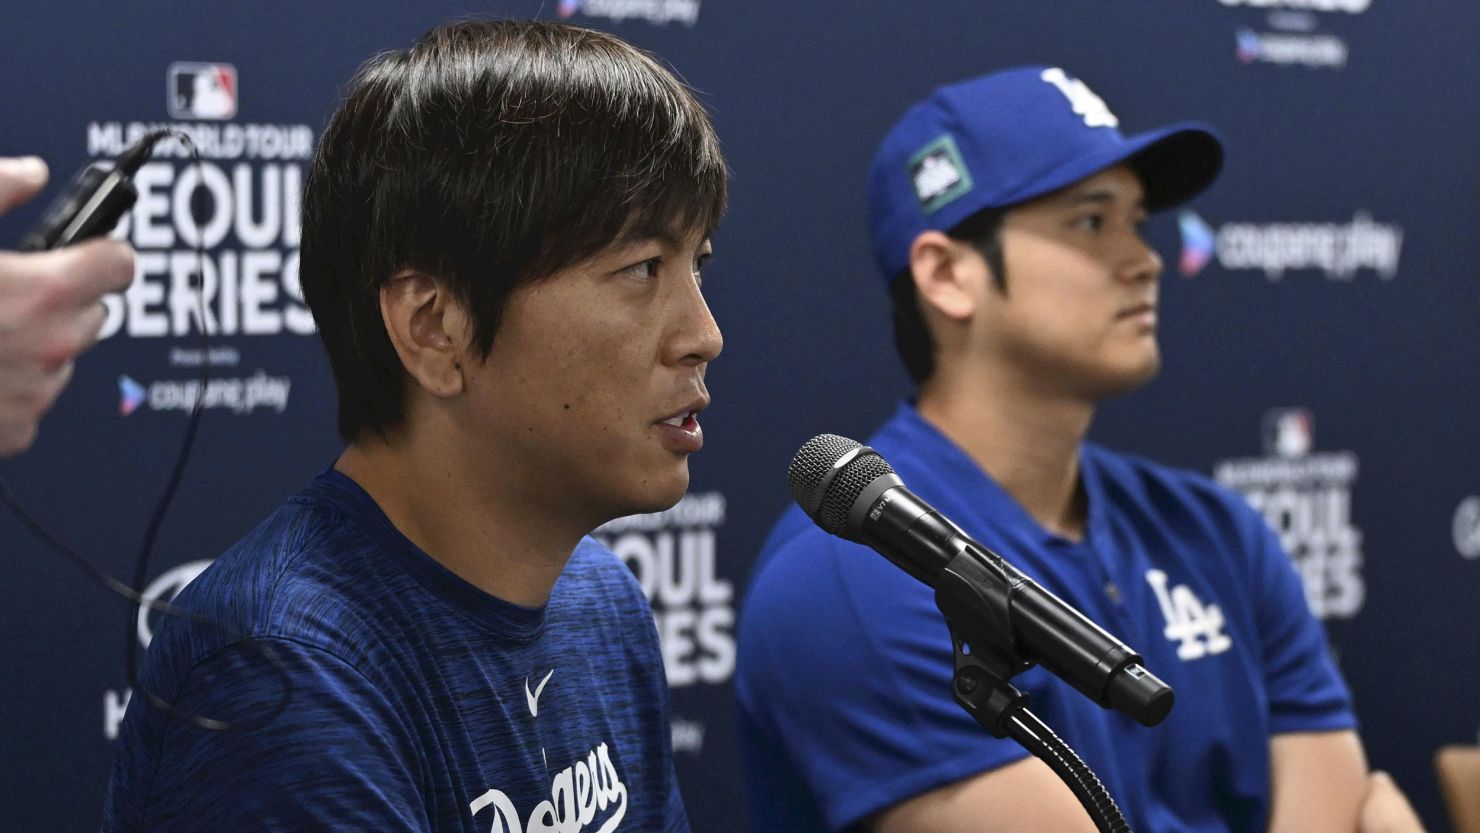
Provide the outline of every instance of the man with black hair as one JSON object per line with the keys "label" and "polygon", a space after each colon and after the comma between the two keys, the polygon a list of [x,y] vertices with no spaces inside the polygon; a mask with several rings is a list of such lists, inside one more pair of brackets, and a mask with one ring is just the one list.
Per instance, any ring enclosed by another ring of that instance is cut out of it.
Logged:
{"label": "man with black hair", "polygon": [[[1140,236],[1146,214],[1190,198],[1211,183],[1222,164],[1221,142],[1205,127],[1187,123],[1127,138],[1103,100],[1061,69],[1029,66],[942,87],[903,116],[877,150],[868,191],[874,251],[894,300],[897,344],[919,390],[868,442],[892,464],[909,488],[1054,593],[1144,654],[1145,666],[1176,689],[1176,705],[1162,726],[1149,730],[1102,708],[1038,666],[1015,678],[1039,715],[1083,755],[1138,832],[1354,831],[1366,784],[1366,766],[1349,699],[1289,558],[1262,519],[1240,498],[1204,478],[1105,449],[1085,439],[1097,404],[1147,383],[1159,369],[1157,286],[1162,261]],[[930,589],[865,547],[827,535],[794,506],[767,540],[740,618],[737,678],[753,831],[764,833],[815,831],[1093,831],[1089,817],[1049,768],[1011,741],[994,739],[951,698],[952,643]],[[1392,806],[1390,783],[1378,780],[1379,804]]]}
{"label": "man with black hair", "polygon": [[629,570],[586,534],[610,518],[672,506],[688,488],[687,457],[703,445],[697,415],[709,402],[703,375],[723,342],[700,291],[700,269],[725,203],[727,173],[710,120],[690,92],[648,56],[610,35],[545,22],[488,21],[446,25],[364,67],[326,130],[307,181],[301,280],[334,372],[345,454],[192,583],[176,602],[200,619],[165,618],[154,639],[124,723],[105,811],[104,830],[685,831],[689,828],[674,778],[663,667],[649,607]]}

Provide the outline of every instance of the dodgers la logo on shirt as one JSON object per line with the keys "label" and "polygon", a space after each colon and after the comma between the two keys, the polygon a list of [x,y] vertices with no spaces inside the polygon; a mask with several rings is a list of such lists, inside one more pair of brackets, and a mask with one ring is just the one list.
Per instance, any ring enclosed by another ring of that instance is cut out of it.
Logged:
{"label": "dodgers la logo on shirt", "polygon": [[1168,589],[1168,575],[1161,570],[1151,569],[1146,572],[1146,578],[1155,593],[1166,622],[1164,634],[1169,641],[1179,642],[1178,658],[1188,661],[1222,653],[1231,647],[1232,641],[1223,630],[1225,622],[1220,606],[1216,604],[1204,604],[1186,584],[1180,584]]}

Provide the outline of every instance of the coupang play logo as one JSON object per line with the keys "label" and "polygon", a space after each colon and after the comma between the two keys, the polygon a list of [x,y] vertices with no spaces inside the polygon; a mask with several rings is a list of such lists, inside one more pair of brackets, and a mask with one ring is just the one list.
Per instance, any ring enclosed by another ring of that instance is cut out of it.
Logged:
{"label": "coupang play logo", "polygon": [[1244,65],[1257,64],[1313,69],[1340,70],[1347,65],[1350,51],[1346,39],[1335,34],[1323,31],[1324,20],[1335,14],[1358,15],[1365,13],[1371,5],[1371,0],[1218,0],[1225,7],[1243,7],[1262,13],[1263,21],[1257,30],[1253,21],[1238,27],[1235,33],[1235,57]]}
{"label": "coupang play logo", "polygon": [[1350,222],[1230,222],[1214,227],[1189,208],[1179,213],[1178,223],[1183,245],[1178,269],[1184,277],[1192,278],[1214,261],[1227,272],[1262,272],[1269,282],[1279,282],[1291,273],[1323,274],[1330,282],[1352,282],[1363,273],[1372,273],[1385,282],[1397,277],[1405,232],[1400,225],[1377,221],[1369,210],[1357,210]]}
{"label": "coupang play logo", "polygon": [[641,20],[660,25],[675,22],[691,27],[696,24],[702,0],[559,0],[555,10],[560,19],[570,19],[577,16],[620,23],[629,20]]}
{"label": "coupang play logo", "polygon": [[1215,246],[1215,231],[1193,211],[1185,210],[1178,215],[1178,224],[1182,240],[1182,249],[1179,261],[1179,271],[1185,277],[1193,277],[1203,270],[1213,257]]}
{"label": "coupang play logo", "polygon": [[126,375],[121,375],[119,379],[120,399],[119,412],[121,416],[127,417],[139,408],[147,399],[147,392],[145,388],[133,379]]}
{"label": "coupang play logo", "polygon": [[1280,9],[1321,12],[1344,12],[1350,14],[1360,14],[1367,11],[1372,4],[1372,0],[1218,0],[1222,5],[1232,7],[1246,7],[1268,9]]}
{"label": "coupang play logo", "polygon": [[1259,34],[1246,27],[1241,27],[1236,34],[1236,55],[1239,61],[1246,64],[1258,61],[1264,53],[1263,41]]}

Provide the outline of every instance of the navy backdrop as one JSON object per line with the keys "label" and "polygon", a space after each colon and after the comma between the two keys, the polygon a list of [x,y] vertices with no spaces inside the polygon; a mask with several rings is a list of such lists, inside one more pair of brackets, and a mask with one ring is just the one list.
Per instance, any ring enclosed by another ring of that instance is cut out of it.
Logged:
{"label": "navy backdrop", "polygon": [[[1467,0],[1028,0],[826,3],[696,0],[134,4],[8,0],[0,14],[0,154],[42,153],[59,177],[118,150],[142,124],[186,123],[208,154],[203,175],[167,154],[140,175],[145,195],[125,231],[141,253],[136,286],[109,304],[108,338],[84,358],[31,453],[0,465],[0,475],[47,524],[113,574],[126,575],[180,440],[200,356],[193,313],[190,196],[200,192],[217,382],[206,390],[200,441],[148,572],[151,593],[164,598],[337,454],[332,386],[297,292],[297,193],[313,142],[357,64],[451,17],[541,15],[611,30],[659,54],[698,89],[713,112],[733,169],[733,199],[705,285],[727,345],[712,369],[707,448],[693,462],[693,494],[673,513],[615,523],[603,531],[653,596],[673,688],[678,766],[696,831],[738,830],[742,791],[731,701],[734,613],[763,533],[786,502],[783,469],[800,442],[821,431],[864,436],[909,389],[892,352],[885,296],[867,251],[862,209],[864,175],[876,141],[902,109],[938,83],[1017,63],[1059,63],[1088,82],[1133,130],[1191,116],[1215,123],[1228,139],[1229,161],[1221,182],[1185,210],[1155,218],[1148,232],[1167,260],[1162,318],[1166,371],[1150,388],[1106,407],[1093,431],[1100,440],[1216,476],[1263,508],[1297,559],[1356,695],[1370,757],[1406,785],[1432,830],[1447,830],[1430,762],[1439,744],[1477,741],[1480,707],[1470,690],[1480,652],[1473,605],[1480,582],[1480,449],[1475,440],[1480,307],[1477,161],[1480,6]],[[0,672],[7,688],[0,728],[0,830],[94,830],[126,687],[124,640],[148,638],[122,604],[43,548],[11,516],[0,516]],[[14,243],[40,208],[33,204],[0,220],[0,244]]]}

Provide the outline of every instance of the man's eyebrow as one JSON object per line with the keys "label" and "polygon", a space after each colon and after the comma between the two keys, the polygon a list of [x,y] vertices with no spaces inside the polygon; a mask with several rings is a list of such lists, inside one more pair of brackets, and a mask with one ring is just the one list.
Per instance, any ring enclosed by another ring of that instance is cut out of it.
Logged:
{"label": "man's eyebrow", "polygon": [[1115,203],[1119,198],[1117,194],[1108,190],[1090,190],[1065,195],[1063,201],[1067,206],[1075,206],[1092,203]]}
{"label": "man's eyebrow", "polygon": [[[1121,195],[1115,191],[1097,189],[1083,192],[1066,194],[1061,200],[1065,207],[1076,207],[1087,204],[1095,204],[1099,205],[1110,204],[1120,201]],[[1135,201],[1136,207],[1145,209],[1145,194],[1140,194]]]}
{"label": "man's eyebrow", "polygon": [[681,243],[680,238],[670,230],[651,228],[633,228],[623,232],[615,243],[620,246],[627,247],[634,246],[649,242],[656,242],[667,247],[676,247]]}
{"label": "man's eyebrow", "polygon": [[[620,247],[632,247],[648,242],[656,242],[666,247],[677,249],[683,246],[691,232],[687,234],[680,233],[671,227],[653,226],[632,226],[622,232],[614,244]],[[700,246],[712,242],[712,232],[707,230],[700,238]]]}

